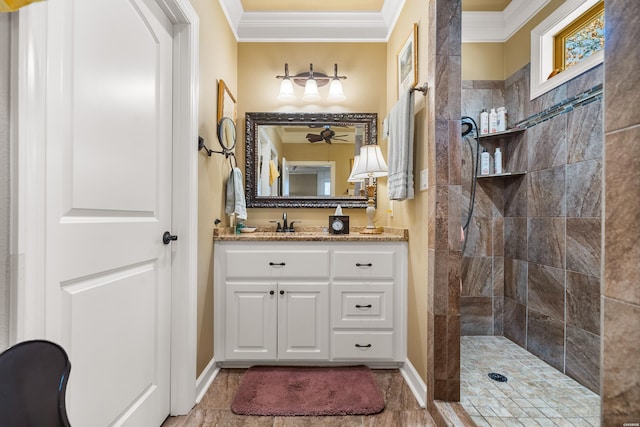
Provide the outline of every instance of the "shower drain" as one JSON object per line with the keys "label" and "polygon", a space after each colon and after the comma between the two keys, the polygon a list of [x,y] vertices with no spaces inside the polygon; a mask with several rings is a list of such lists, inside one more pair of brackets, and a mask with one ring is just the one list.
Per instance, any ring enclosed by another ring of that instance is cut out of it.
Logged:
{"label": "shower drain", "polygon": [[495,381],[502,382],[507,382],[507,377],[501,374],[492,372],[488,374],[489,378],[490,378]]}

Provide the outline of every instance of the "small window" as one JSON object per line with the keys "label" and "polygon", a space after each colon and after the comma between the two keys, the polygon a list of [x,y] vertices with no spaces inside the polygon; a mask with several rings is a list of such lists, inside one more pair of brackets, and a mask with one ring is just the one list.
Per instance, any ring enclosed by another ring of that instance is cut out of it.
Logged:
{"label": "small window", "polygon": [[549,91],[563,84],[603,62],[604,56],[604,2],[600,0],[566,0],[560,6],[531,31],[531,62],[530,99],[532,100]]}
{"label": "small window", "polygon": [[554,38],[554,72],[560,72],[565,70],[604,48],[604,2],[600,2],[583,14],[557,34]]}

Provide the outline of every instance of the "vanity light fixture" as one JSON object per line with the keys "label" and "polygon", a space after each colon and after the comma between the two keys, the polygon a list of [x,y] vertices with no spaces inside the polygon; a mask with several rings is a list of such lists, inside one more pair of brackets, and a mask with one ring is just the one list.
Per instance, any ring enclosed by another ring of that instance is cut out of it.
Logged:
{"label": "vanity light fixture", "polygon": [[359,158],[357,164],[354,159],[354,167],[349,177],[355,179],[367,179],[367,189],[368,205],[366,209],[368,224],[365,228],[361,230],[362,234],[381,234],[383,229],[375,227],[374,220],[376,210],[375,208],[374,195],[375,187],[373,179],[388,175],[388,168],[381,151],[379,145],[375,144],[361,146]]}
{"label": "vanity light fixture", "polygon": [[317,101],[321,99],[318,88],[326,85],[330,83],[329,93],[327,97],[327,101],[334,102],[342,101],[346,98],[343,91],[341,81],[347,78],[346,76],[338,76],[337,64],[334,64],[334,75],[330,76],[313,70],[313,64],[310,63],[309,72],[299,73],[294,76],[289,76],[288,64],[285,62],[285,74],[275,77],[282,80],[278,97],[278,101],[289,102],[296,100],[292,82],[305,88],[303,98],[304,101],[310,102]]}

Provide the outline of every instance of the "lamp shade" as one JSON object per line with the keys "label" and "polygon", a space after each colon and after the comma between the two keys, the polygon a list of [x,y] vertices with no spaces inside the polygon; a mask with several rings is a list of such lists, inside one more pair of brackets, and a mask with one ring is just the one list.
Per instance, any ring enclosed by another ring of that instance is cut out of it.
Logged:
{"label": "lamp shade", "polygon": [[388,168],[381,151],[380,146],[371,144],[362,146],[360,150],[359,162],[356,164],[354,159],[354,170],[352,175],[354,179],[360,179],[387,176],[388,174]]}
{"label": "lamp shade", "polygon": [[338,77],[331,80],[329,91],[327,98],[328,101],[336,102],[345,100],[346,98],[343,92],[342,85]]}
{"label": "lamp shade", "polygon": [[279,94],[277,98],[280,101],[292,101],[296,99],[292,82],[288,77],[287,77],[282,80]]}
{"label": "lamp shade", "polygon": [[360,155],[356,155],[355,154],[354,159],[353,167],[348,178],[348,182],[359,182],[363,181],[363,178],[354,178],[354,174],[358,167],[360,159]]}
{"label": "lamp shade", "polygon": [[310,78],[306,81],[305,88],[303,98],[304,101],[317,101],[321,99],[318,89],[317,83],[315,79]]}

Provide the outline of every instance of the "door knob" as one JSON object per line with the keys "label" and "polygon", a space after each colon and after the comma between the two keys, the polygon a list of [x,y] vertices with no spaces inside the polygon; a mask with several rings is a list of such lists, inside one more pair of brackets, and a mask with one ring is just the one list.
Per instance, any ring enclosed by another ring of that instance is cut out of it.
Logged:
{"label": "door knob", "polygon": [[166,245],[170,243],[172,241],[174,241],[178,239],[178,236],[176,235],[172,235],[169,231],[165,231],[162,238],[164,244]]}

